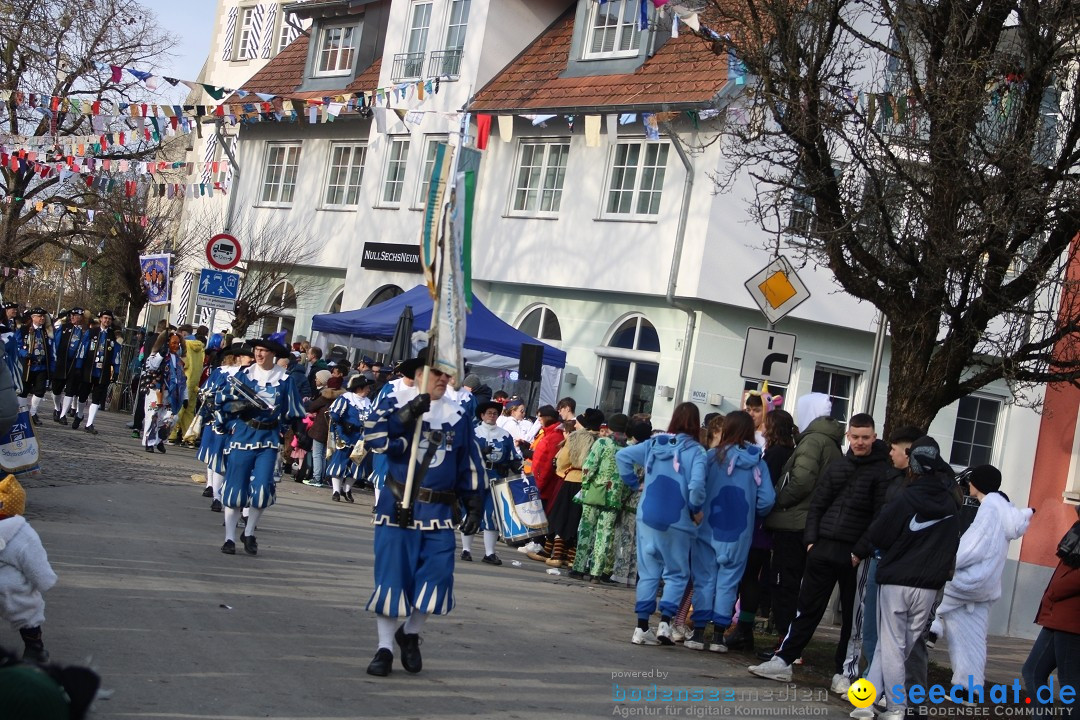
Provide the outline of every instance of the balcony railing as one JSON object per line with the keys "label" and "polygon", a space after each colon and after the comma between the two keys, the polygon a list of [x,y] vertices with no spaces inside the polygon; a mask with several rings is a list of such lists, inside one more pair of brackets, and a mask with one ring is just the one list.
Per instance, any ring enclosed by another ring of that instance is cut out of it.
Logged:
{"label": "balcony railing", "polygon": [[457,78],[460,74],[460,68],[462,57],[462,49],[448,49],[432,52],[428,65],[428,77],[434,77]]}
{"label": "balcony railing", "polygon": [[396,82],[405,80],[418,79],[422,76],[424,66],[425,52],[419,52],[417,53],[403,53],[395,55],[392,70],[392,81]]}

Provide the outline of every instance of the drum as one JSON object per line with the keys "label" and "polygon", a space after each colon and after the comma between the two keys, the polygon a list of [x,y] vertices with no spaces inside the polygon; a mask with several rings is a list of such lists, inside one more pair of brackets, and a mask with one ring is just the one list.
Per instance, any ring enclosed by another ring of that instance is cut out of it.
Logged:
{"label": "drum", "polygon": [[531,478],[519,476],[492,480],[491,491],[494,500],[496,516],[503,541],[512,548],[527,544],[530,540],[546,535],[548,531],[548,524],[538,489]]}

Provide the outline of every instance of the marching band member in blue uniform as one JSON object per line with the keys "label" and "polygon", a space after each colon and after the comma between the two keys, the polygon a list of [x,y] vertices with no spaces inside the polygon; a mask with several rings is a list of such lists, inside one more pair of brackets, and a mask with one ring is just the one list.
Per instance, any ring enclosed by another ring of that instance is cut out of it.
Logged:
{"label": "marching band member in blue uniform", "polygon": [[[381,401],[364,439],[369,450],[388,458],[388,474],[375,506],[374,573],[375,589],[366,607],[377,614],[378,649],[366,672],[385,677],[392,670],[394,641],[400,647],[402,667],[413,674],[422,669],[418,635],[429,614],[448,614],[453,607],[454,527],[457,506],[464,501],[469,512],[460,530],[473,535],[479,527],[483,510],[483,474],[482,461],[470,418],[466,417],[461,406],[445,397],[449,377],[434,367],[429,369],[428,393],[419,394],[426,354],[423,350],[419,357],[402,363],[398,371],[414,380],[411,385],[401,384]],[[421,437],[417,449],[412,502],[407,510],[402,505],[416,423],[421,422]]]}
{"label": "marching band member in blue uniform", "polygon": [[207,474],[212,498],[211,511],[221,512],[223,508],[221,500],[225,469],[225,449],[230,435],[228,426],[221,421],[221,416],[214,412],[214,397],[226,385],[226,377],[234,375],[253,361],[253,351],[249,346],[238,342],[222,351],[222,364],[212,371],[202,389],[203,402],[200,409],[204,422],[204,428],[196,458],[207,465]]}
{"label": "marching band member in blue uniform", "polygon": [[350,380],[347,392],[334,400],[327,412],[330,423],[328,446],[334,449],[323,475],[330,477],[333,487],[332,499],[339,502],[342,498],[350,503],[355,502],[351,490],[355,482],[363,482],[362,465],[352,461],[351,456],[356,445],[363,437],[365,424],[373,408],[372,404],[367,394],[370,390],[370,382],[362,375],[356,375]]}
{"label": "marching band member in blue uniform", "polygon": [[[496,423],[504,407],[495,401],[488,401],[478,406],[477,410],[481,423],[474,428],[486,472],[486,481],[482,490],[484,497],[484,511],[480,528],[483,532],[484,552],[483,562],[501,566],[502,562],[495,552],[499,529],[495,513],[495,501],[491,486],[493,481],[507,477],[511,472],[521,472],[523,460],[517,451],[513,437]],[[472,542],[474,535],[462,534],[462,560],[471,561]],[[469,406],[462,402],[463,409]]]}
{"label": "marching band member in blue uniform", "polygon": [[283,429],[291,423],[306,416],[302,401],[292,380],[282,368],[276,365],[275,358],[288,356],[288,350],[278,342],[267,339],[257,339],[249,342],[254,349],[255,363],[239,371],[217,391],[215,400],[220,422],[231,424],[231,431],[225,451],[227,455],[222,500],[225,510],[225,541],[221,552],[235,555],[235,534],[241,510],[250,504],[243,540],[245,552],[251,555],[258,554],[255,532],[259,517],[275,500],[275,468]]}
{"label": "marching band member in blue uniform", "polygon": [[45,393],[52,357],[52,338],[49,327],[45,323],[45,311],[41,308],[34,308],[31,312],[31,322],[18,329],[16,342],[18,350],[18,356],[23,364],[22,378],[24,387],[18,397],[25,399],[32,393],[30,404],[30,416],[35,425],[42,424],[37,414],[39,405]]}
{"label": "marching band member in blue uniform", "polygon": [[18,356],[17,331],[19,327],[18,314],[19,304],[9,302],[0,306],[4,313],[3,323],[0,327],[0,341],[4,343],[5,357],[12,378],[15,391],[17,395],[22,395],[23,385],[21,366]]}
{"label": "marching band member in blue uniform", "polygon": [[[85,433],[99,434],[94,425],[94,421],[101,405],[104,404],[109,386],[119,372],[122,345],[116,342],[111,327],[114,317],[112,311],[104,310],[99,314],[99,327],[89,331],[87,340],[82,351],[82,382],[79,389],[79,401],[85,404],[88,398],[91,402],[86,417]],[[84,417],[78,413],[72,423],[72,428],[77,430]]]}
{"label": "marching band member in blue uniform", "polygon": [[64,425],[68,424],[66,415],[78,393],[81,382],[83,347],[89,338],[89,332],[83,322],[84,310],[78,306],[69,310],[69,318],[54,335],[52,353],[52,364],[50,376],[50,382],[54,397],[54,421]]}
{"label": "marching band member in blue uniform", "polygon": [[[371,463],[372,470],[369,481],[373,487],[377,504],[389,467],[389,459],[383,453],[374,453]],[[415,385],[412,375],[404,375],[384,384],[379,390],[373,401],[373,408],[377,409],[387,396],[399,392],[403,389],[411,389]],[[376,415],[373,411],[369,416],[365,426],[365,433],[370,432],[376,419]],[[396,371],[401,372],[401,365]]]}

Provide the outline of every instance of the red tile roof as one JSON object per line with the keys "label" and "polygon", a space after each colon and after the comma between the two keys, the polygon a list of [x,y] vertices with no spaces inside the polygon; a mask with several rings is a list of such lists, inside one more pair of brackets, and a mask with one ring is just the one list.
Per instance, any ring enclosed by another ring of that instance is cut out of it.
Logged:
{"label": "red tile roof", "polygon": [[702,39],[686,31],[677,38],[670,39],[634,73],[580,77],[559,77],[567,68],[574,29],[574,6],[569,10],[490,82],[475,95],[469,110],[496,114],[582,111],[589,108],[618,109],[633,111],[690,109],[700,107],[712,101],[727,81],[727,56],[714,54]]}
{"label": "red tile roof", "polygon": [[[251,78],[243,84],[242,89],[250,93],[272,94],[295,99],[319,99],[358,92],[375,90],[378,84],[381,64],[380,56],[352,82],[337,89],[297,92],[303,82],[310,38],[306,35],[300,35]],[[234,94],[224,100],[225,103],[234,104],[253,101],[249,98],[242,99]]]}

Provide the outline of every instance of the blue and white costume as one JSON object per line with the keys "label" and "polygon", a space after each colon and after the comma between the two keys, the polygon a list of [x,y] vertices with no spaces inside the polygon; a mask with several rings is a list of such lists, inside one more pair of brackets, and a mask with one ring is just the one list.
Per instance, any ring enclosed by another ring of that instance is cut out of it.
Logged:
{"label": "blue and white costume", "polygon": [[231,430],[225,449],[227,458],[222,500],[224,507],[236,510],[250,504],[252,508],[263,510],[274,502],[275,484],[274,475],[282,428],[292,421],[306,416],[302,402],[293,383],[284,370],[276,365],[267,371],[255,364],[236,372],[235,379],[255,392],[274,409],[263,411],[245,404],[233,386],[225,382],[217,392],[215,403],[220,414],[218,422]]}
{"label": "blue and white costume", "polygon": [[140,383],[145,394],[145,408],[143,434],[143,445],[149,448],[161,445],[167,435],[187,396],[186,379],[179,358],[173,353],[166,350],[164,354],[158,353],[150,356],[145,362]]}
{"label": "blue and white costume", "polygon": [[[422,432],[417,455],[417,478],[419,484],[412,507],[413,519],[411,526],[402,528],[397,524],[395,505],[406,482],[414,424],[403,424],[397,411],[418,395],[418,389],[402,383],[388,393],[377,407],[364,439],[369,450],[386,458],[388,475],[374,509],[375,588],[366,608],[386,618],[407,617],[414,611],[439,615],[448,613],[454,607],[453,588],[455,507],[459,499],[479,493],[483,483],[482,461],[470,418],[466,417],[460,405],[445,397],[431,403],[431,409],[422,416]],[[421,479],[422,461],[430,450],[430,464]]]}
{"label": "blue and white costume", "polygon": [[494,497],[491,491],[491,483],[509,475],[512,470],[521,468],[522,460],[517,451],[514,440],[506,430],[496,425],[490,425],[482,422],[474,429],[486,472],[486,481],[484,485],[484,511],[481,530],[498,532],[498,526],[496,518]]}
{"label": "blue and white costume", "polygon": [[754,530],[756,518],[765,516],[772,508],[775,501],[775,491],[760,446],[756,445],[726,445],[707,452],[706,497],[703,522],[697,527],[697,537],[692,551],[693,617],[695,629],[710,621],[721,630],[731,624],[738,587],[745,569]]}
{"label": "blue and white costume", "polygon": [[14,390],[18,396],[22,396],[24,384],[22,374],[22,366],[19,360],[17,338],[16,332],[12,330],[6,330],[0,337],[4,345],[5,355],[5,360],[7,364],[13,380]]}
{"label": "blue and white costume", "polygon": [[209,472],[224,474],[224,450],[227,437],[224,427],[219,424],[217,415],[212,412],[212,399],[222,387],[227,375],[235,374],[240,368],[236,366],[221,366],[211,371],[201,391],[204,397],[211,399],[200,407],[200,413],[203,417],[204,427],[197,453],[197,459],[207,465]]}
{"label": "blue and white costume", "polygon": [[[384,399],[394,393],[400,392],[404,388],[413,392],[411,397],[415,397],[418,393],[411,385],[407,385],[402,378],[398,378],[383,385],[372,402],[374,410],[370,413],[365,424],[365,434],[372,431],[376,420],[377,409],[382,406]],[[377,502],[389,470],[389,461],[385,454],[379,453],[374,453],[371,464],[372,470],[369,480],[374,488]]]}
{"label": "blue and white costume", "polygon": [[637,510],[638,579],[635,609],[639,621],[648,619],[657,609],[656,599],[662,577],[664,586],[659,608],[662,616],[675,616],[690,577],[690,551],[698,530],[690,516],[699,512],[705,503],[706,452],[696,439],[686,435],[664,434],[619,450],[616,455],[616,462],[621,480],[632,490],[636,490],[641,482],[634,470],[635,465],[645,467],[643,488]]}
{"label": "blue and white costume", "polygon": [[50,368],[53,364],[52,349],[52,340],[44,325],[36,326],[29,324],[18,330],[16,342],[19,358],[23,364],[22,372],[23,386],[20,397],[32,396],[30,402],[30,414],[37,422],[37,411],[41,400],[44,396]]}
{"label": "blue and white costume", "polygon": [[[82,380],[83,347],[89,340],[89,331],[80,324],[75,324],[68,322],[55,332],[52,350],[51,385],[54,396],[54,404],[59,412],[58,421],[65,417],[78,393]],[[68,422],[63,420],[64,425]]]}
{"label": "blue and white costume", "polygon": [[[362,397],[355,392],[347,392],[334,400],[327,412],[330,423],[330,433],[327,446],[335,448],[323,472],[326,477],[347,479],[354,481],[362,480],[362,466],[351,461],[351,455],[357,443],[363,439],[365,424],[373,409],[371,402],[367,397]],[[337,450],[339,444],[344,446]]]}

